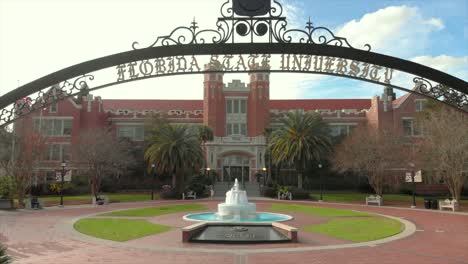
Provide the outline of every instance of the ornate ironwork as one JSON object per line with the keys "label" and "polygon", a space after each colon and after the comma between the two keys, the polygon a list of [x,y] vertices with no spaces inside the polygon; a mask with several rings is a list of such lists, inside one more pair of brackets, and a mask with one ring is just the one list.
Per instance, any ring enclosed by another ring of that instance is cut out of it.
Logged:
{"label": "ornate ironwork", "polygon": [[[200,44],[211,43],[215,44],[234,43],[301,43],[324,45],[331,45],[355,49],[346,38],[337,36],[329,29],[325,27],[314,27],[311,21],[306,22],[304,29],[287,29],[288,22],[283,15],[283,7],[278,1],[273,0],[268,14],[263,16],[237,16],[233,10],[233,0],[228,0],[220,7],[220,12],[221,16],[216,23],[216,29],[207,29],[199,30],[198,24],[194,19],[190,26],[181,26],[174,29],[167,35],[157,37],[155,41],[150,45],[145,48],[149,48],[158,46],[177,45]],[[135,41],[132,45],[133,50],[138,49],[139,43]],[[367,51],[371,50],[370,44],[365,44],[363,49]]]}
{"label": "ornate ironwork", "polygon": [[94,76],[86,73],[85,75],[78,77],[71,81],[67,80],[53,86],[51,88],[44,92],[44,90],[39,91],[35,97],[28,96],[14,102],[12,108],[3,108],[0,112],[0,123],[4,123],[8,124],[22,116],[27,115],[34,111],[48,106],[59,101],[88,89],[87,80],[94,80]]}
{"label": "ornate ironwork", "polygon": [[415,77],[413,80],[416,86],[417,92],[418,92],[424,95],[427,95],[436,99],[442,98],[444,102],[455,106],[461,109],[468,111],[468,95],[456,90],[444,85],[440,84],[433,85],[430,81],[420,77]]}

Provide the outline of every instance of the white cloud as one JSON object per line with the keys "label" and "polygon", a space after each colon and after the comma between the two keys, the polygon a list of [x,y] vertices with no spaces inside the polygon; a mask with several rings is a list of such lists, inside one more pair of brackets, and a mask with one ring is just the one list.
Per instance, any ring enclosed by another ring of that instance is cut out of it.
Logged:
{"label": "white cloud", "polygon": [[[468,69],[468,56],[460,57],[456,57],[445,55],[440,55],[435,57],[425,55],[427,56],[420,56],[412,58],[411,61],[430,67],[437,69],[441,71],[450,73],[455,75],[459,70]],[[456,77],[468,79],[466,75],[464,76],[458,76]]]}
{"label": "white cloud", "polygon": [[445,28],[445,26],[441,19],[436,18],[432,18],[426,21],[425,22],[425,23],[433,26],[437,29],[440,30]]}
{"label": "white cloud", "polygon": [[351,20],[339,28],[337,35],[345,37],[349,39],[351,44],[356,48],[363,48],[365,44],[370,44],[373,51],[385,53],[395,56],[404,57],[412,54],[425,48],[429,39],[429,34],[435,30],[439,30],[444,27],[443,22],[437,18],[424,18],[417,7],[401,6],[392,6],[381,9],[371,13],[368,13],[358,20]]}

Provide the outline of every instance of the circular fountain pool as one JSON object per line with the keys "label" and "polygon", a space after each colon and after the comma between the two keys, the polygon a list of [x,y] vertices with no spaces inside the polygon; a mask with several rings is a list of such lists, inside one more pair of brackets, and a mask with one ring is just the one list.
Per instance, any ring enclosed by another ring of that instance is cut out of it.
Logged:
{"label": "circular fountain pool", "polygon": [[197,213],[185,215],[182,219],[190,221],[213,222],[254,222],[261,223],[274,222],[278,222],[287,221],[292,219],[292,217],[288,215],[274,213],[264,212],[257,212],[254,218],[248,219],[243,219],[235,217],[231,219],[220,219],[217,213],[213,212],[208,212],[204,213]]}

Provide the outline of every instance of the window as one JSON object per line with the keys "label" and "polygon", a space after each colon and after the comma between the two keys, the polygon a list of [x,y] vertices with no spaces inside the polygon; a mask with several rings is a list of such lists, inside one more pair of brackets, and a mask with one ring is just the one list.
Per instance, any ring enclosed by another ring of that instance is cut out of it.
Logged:
{"label": "window", "polygon": [[233,100],[233,104],[234,108],[233,113],[239,113],[239,100]]}
{"label": "window", "polygon": [[55,103],[51,104],[49,110],[50,113],[57,113],[58,107],[58,105],[56,101]]}
{"label": "window", "polygon": [[330,125],[330,135],[334,137],[343,136],[349,135],[354,127],[356,126],[347,124],[345,125]]}
{"label": "window", "polygon": [[421,125],[416,123],[413,119],[403,119],[403,128],[404,136],[422,136],[423,132],[422,126]]}
{"label": "window", "polygon": [[244,137],[247,133],[247,128],[245,123],[228,123],[227,126],[226,133],[228,136],[231,135],[244,135]]}
{"label": "window", "polygon": [[239,124],[233,124],[233,133],[234,135],[238,135],[239,133]]}
{"label": "window", "polygon": [[422,112],[424,109],[427,102],[427,100],[423,99],[416,99],[415,102],[415,107],[416,107],[415,111],[418,112]]}
{"label": "window", "polygon": [[44,160],[57,161],[67,160],[71,160],[71,152],[70,150],[71,148],[69,144],[48,144],[46,148],[45,153]]}
{"label": "window", "polygon": [[56,172],[54,171],[47,171],[46,174],[46,181],[49,182],[53,182],[57,181],[56,176]]}
{"label": "window", "polygon": [[246,125],[247,124],[244,123],[240,124],[240,134],[243,135],[247,135],[246,130]]}
{"label": "window", "polygon": [[70,136],[72,132],[72,124],[73,120],[71,119],[49,119],[39,118],[34,120],[34,131],[39,132],[37,131],[41,131],[41,134],[44,136],[58,137],[65,136]]}
{"label": "window", "polygon": [[120,138],[128,138],[133,141],[143,141],[144,139],[144,127],[142,126],[136,126],[122,125],[117,127],[117,137]]}
{"label": "window", "polygon": [[226,112],[229,114],[238,114],[240,113],[245,114],[246,112],[246,100],[244,99],[227,99],[226,102]]}
{"label": "window", "polygon": [[242,114],[243,113],[246,113],[246,100],[240,100],[241,105],[240,109]]}
{"label": "window", "polygon": [[232,100],[227,100],[227,113],[232,113]]}

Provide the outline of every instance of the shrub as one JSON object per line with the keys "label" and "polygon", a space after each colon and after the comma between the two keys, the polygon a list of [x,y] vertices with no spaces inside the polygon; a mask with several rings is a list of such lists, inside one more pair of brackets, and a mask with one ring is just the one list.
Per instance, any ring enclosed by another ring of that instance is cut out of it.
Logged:
{"label": "shrub", "polygon": [[358,191],[362,193],[373,193],[375,192],[372,187],[371,187],[369,183],[365,182],[367,183],[362,183],[358,185]]}
{"label": "shrub", "polygon": [[7,255],[6,254],[6,248],[2,245],[0,243],[0,264],[7,264],[11,263],[11,258]]}
{"label": "shrub", "polygon": [[264,187],[262,191],[262,194],[264,197],[275,198],[277,197],[277,193],[276,188],[270,187]]}
{"label": "shrub", "polygon": [[13,198],[14,194],[14,189],[15,191],[14,185],[14,181],[12,177],[8,177],[7,176],[3,177],[0,177],[0,198],[9,199]]}
{"label": "shrub", "polygon": [[193,177],[192,177],[188,184],[186,185],[185,190],[186,191],[193,191],[197,193],[197,197],[205,197],[209,195],[207,186],[212,185],[212,180],[207,176],[201,175],[197,175]]}
{"label": "shrub", "polygon": [[409,186],[405,185],[401,185],[400,190],[399,188],[399,193],[402,194],[408,195],[412,195],[412,190]]}
{"label": "shrub", "polygon": [[162,191],[160,195],[161,199],[177,199],[181,197],[181,194],[179,193],[169,185],[163,185],[162,187]]}
{"label": "shrub", "polygon": [[61,190],[65,193],[65,191],[72,188],[72,184],[69,182],[64,182],[63,187],[62,189],[62,185],[61,182],[56,182],[58,183],[52,183],[49,185],[49,189],[53,192],[59,194],[60,194]]}
{"label": "shrub", "polygon": [[302,189],[294,188],[290,188],[289,190],[292,194],[294,200],[299,200],[310,199],[310,195],[309,191]]}

